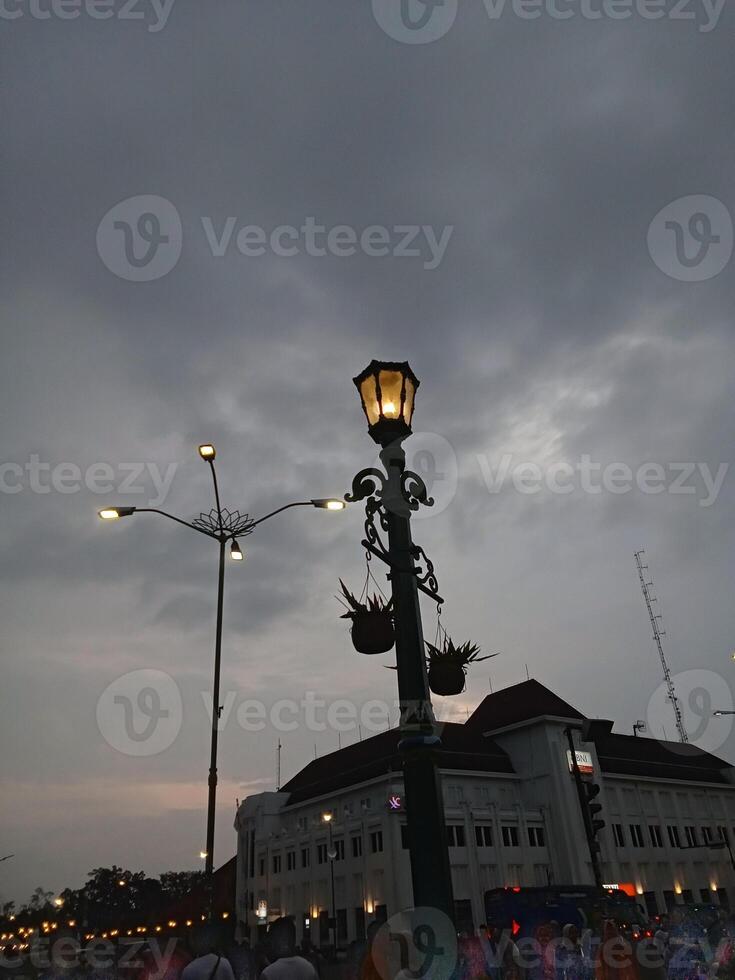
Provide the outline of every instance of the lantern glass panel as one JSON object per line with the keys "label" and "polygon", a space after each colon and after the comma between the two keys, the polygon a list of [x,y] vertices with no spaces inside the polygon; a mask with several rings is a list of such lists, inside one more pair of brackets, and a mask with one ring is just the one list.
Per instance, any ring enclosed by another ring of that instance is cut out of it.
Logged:
{"label": "lantern glass panel", "polygon": [[403,375],[400,371],[388,370],[380,370],[379,378],[381,393],[381,403],[383,418],[396,420],[401,417],[401,399],[403,384]]}
{"label": "lantern glass panel", "polygon": [[405,383],[405,401],[403,418],[407,425],[411,425],[414,406],[415,391],[416,389],[414,382],[409,376],[406,376]]}
{"label": "lantern glass panel", "polygon": [[369,425],[373,425],[378,422],[380,415],[380,411],[376,391],[376,375],[370,374],[360,383],[360,392],[364,405]]}

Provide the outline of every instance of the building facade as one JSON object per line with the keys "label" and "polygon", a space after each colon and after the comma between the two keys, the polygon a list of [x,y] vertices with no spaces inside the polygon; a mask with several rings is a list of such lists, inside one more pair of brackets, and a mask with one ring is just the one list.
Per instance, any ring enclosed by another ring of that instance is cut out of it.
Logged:
{"label": "building facade", "polygon": [[[735,781],[731,765],[693,746],[613,733],[609,722],[594,742],[580,742],[583,714],[533,679],[487,696],[465,724],[442,724],[441,770],[457,923],[467,929],[484,921],[483,894],[493,887],[593,883],[588,844],[569,759],[568,728],[601,790],[598,799],[602,803],[601,866],[605,883],[625,885],[651,914],[687,900],[735,905],[735,880],[728,843],[735,838]],[[411,873],[405,835],[405,810],[397,731],[388,731],[311,762],[278,792],[251,795],[239,806],[235,824],[238,839],[236,897],[237,919],[249,934],[281,915],[294,915],[298,933],[322,944],[329,940],[329,917],[333,917],[340,946],[362,936],[368,922],[412,905]]]}

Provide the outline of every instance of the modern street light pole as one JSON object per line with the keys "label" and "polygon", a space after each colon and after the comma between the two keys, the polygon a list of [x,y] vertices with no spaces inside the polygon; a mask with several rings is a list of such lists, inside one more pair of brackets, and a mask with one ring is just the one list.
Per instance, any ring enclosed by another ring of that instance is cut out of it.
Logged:
{"label": "modern street light pole", "polygon": [[[389,565],[394,612],[396,657],[401,717],[399,750],[402,758],[407,817],[407,829],[415,906],[436,908],[454,920],[454,907],[442,795],[436,755],[441,749],[429,691],[419,597],[419,590],[441,605],[433,566],[421,547],[412,542],[410,520],[413,510],[434,504],[420,475],[406,469],[406,457],[401,443],[410,435],[416,389],[420,383],[407,363],[373,361],[354,381],[360,393],[370,435],[381,447],[380,458],[386,470],[368,468],[355,475],[350,493],[345,495],[346,501],[366,500],[365,549]],[[382,542],[381,533],[387,534],[387,546]]]}
{"label": "modern street light pole", "polygon": [[331,938],[333,955],[336,955],[336,946],[337,942],[336,931],[336,913],[335,890],[335,881],[334,864],[336,857],[336,851],[334,847],[332,824],[334,815],[330,812],[325,812],[322,816],[323,822],[327,823],[329,832],[329,849],[328,854],[330,861],[331,883],[331,909],[329,914],[329,918]]}
{"label": "modern street light pole", "polygon": [[327,510],[343,510],[345,503],[337,498],[318,498],[286,504],[256,520],[238,511],[229,511],[221,506],[215,466],[216,449],[212,444],[203,444],[198,449],[200,457],[209,464],[213,482],[216,507],[190,522],[158,509],[130,507],[106,507],[99,511],[99,518],[109,521],[139,513],[153,513],[161,515],[217,541],[219,554],[213,688],[210,763],[208,779],[208,794],[206,848],[202,855],[205,859],[205,871],[210,887],[210,903],[212,899],[211,885],[214,869],[214,846],[217,776],[217,761],[219,722],[222,708],[219,703],[220,691],[221,660],[226,546],[229,541],[232,560],[240,561],[245,558],[237,539],[250,535],[256,527],[277,514],[294,507],[309,506]]}

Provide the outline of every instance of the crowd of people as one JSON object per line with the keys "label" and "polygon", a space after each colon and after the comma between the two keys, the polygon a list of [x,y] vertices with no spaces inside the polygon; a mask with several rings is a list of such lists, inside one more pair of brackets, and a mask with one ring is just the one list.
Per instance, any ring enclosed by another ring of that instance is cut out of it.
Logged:
{"label": "crowd of people", "polygon": [[[709,918],[677,912],[656,918],[644,932],[633,933],[607,918],[592,929],[550,921],[541,922],[528,934],[489,923],[458,936],[456,947],[431,964],[411,950],[412,935],[396,935],[381,922],[371,923],[365,941],[353,942],[339,958],[323,954],[306,939],[297,947],[294,920],[286,917],[272,924],[266,936],[253,946],[214,926],[205,926],[185,942],[169,939],[165,946],[143,945],[128,962],[118,950],[114,961],[103,967],[84,957],[74,967],[55,961],[36,973],[32,980],[397,980],[536,980],[735,980],[735,918],[722,911]],[[409,954],[403,959],[385,953],[396,940],[404,941]],[[422,949],[420,940],[414,938],[416,947]]]}

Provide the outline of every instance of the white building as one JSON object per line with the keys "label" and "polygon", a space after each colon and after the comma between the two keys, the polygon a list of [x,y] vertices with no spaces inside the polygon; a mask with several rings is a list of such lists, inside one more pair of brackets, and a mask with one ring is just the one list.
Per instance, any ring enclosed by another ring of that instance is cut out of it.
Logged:
{"label": "white building", "polygon": [[[478,924],[484,920],[483,893],[492,887],[594,883],[580,806],[569,765],[566,729],[571,726],[578,749],[589,752],[606,824],[600,835],[603,880],[632,887],[651,913],[682,901],[735,902],[735,877],[727,849],[708,849],[707,843],[735,839],[735,770],[727,763],[692,746],[608,732],[591,744],[578,741],[584,715],[533,679],[487,696],[465,724],[446,724],[441,727],[442,749],[438,757],[442,776],[451,865],[458,922]],[[338,940],[341,945],[362,935],[366,924],[377,915],[394,913],[412,904],[410,865],[404,837],[405,816],[397,730],[383,733],[313,761],[276,793],[261,793],[245,799],[237,812],[237,910],[239,920],[252,931],[280,915],[294,915],[299,935],[308,927],[314,942],[327,942],[333,877]]]}

